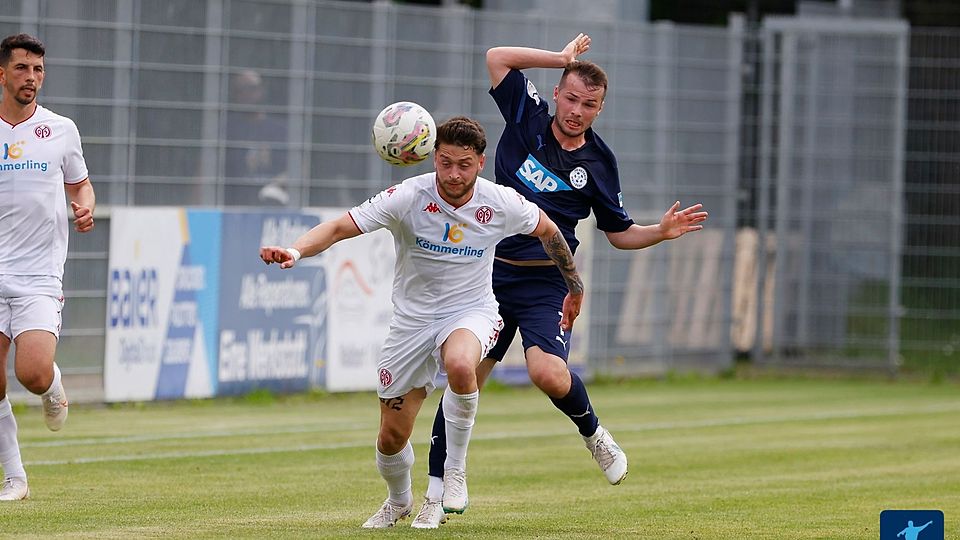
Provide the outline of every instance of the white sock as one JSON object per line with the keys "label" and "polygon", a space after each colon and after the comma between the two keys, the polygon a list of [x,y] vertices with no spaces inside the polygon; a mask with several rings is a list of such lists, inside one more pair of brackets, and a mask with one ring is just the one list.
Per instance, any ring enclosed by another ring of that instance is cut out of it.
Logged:
{"label": "white sock", "polygon": [[17,439],[17,424],[15,420],[9,400],[6,396],[4,399],[0,400],[0,463],[3,469],[5,478],[17,477],[26,479],[26,474],[22,464],[19,446]]}
{"label": "white sock", "polygon": [[392,455],[385,455],[377,449],[376,455],[377,469],[388,485],[388,499],[394,504],[404,506],[412,504],[411,479],[411,472],[415,459],[413,448],[409,441],[399,453]]}
{"label": "white sock", "polygon": [[467,450],[478,406],[479,391],[461,395],[456,393],[448,386],[445,391],[442,400],[442,404],[445,422],[447,445],[447,454],[444,465],[445,469],[456,469],[465,470]]}
{"label": "white sock", "polygon": [[428,487],[426,493],[426,498],[433,500],[438,500],[442,498],[443,494],[443,479],[431,476],[428,476]]}
{"label": "white sock", "polygon": [[59,368],[55,362],[53,365],[54,376],[50,386],[48,388],[42,395],[46,395],[50,393],[53,389],[57,388],[61,380],[61,373]]}

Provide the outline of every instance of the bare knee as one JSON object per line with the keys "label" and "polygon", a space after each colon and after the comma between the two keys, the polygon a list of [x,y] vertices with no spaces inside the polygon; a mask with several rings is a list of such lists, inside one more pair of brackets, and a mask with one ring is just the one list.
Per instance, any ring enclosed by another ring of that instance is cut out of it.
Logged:
{"label": "bare knee", "polygon": [[54,335],[45,331],[34,330],[22,333],[16,338],[15,371],[16,377],[25,388],[35,394],[40,394],[48,390],[53,380],[54,373],[53,366],[57,341]]}
{"label": "bare knee", "polygon": [[542,356],[528,358],[527,364],[529,377],[536,386],[549,396],[558,399],[566,396],[570,389],[571,379],[567,365],[558,357],[541,353]]}
{"label": "bare knee", "polygon": [[378,448],[380,452],[386,455],[393,455],[401,451],[405,446],[411,434],[397,427],[389,426],[381,426],[378,438]]}
{"label": "bare knee", "polygon": [[480,361],[481,349],[480,342],[472,332],[462,328],[458,328],[451,333],[444,342],[441,348],[441,355],[450,388],[455,392],[461,394],[477,391],[477,379],[476,370]]}
{"label": "bare knee", "polygon": [[445,359],[445,370],[447,375],[448,383],[452,390],[458,393],[468,393],[474,391],[477,385],[476,370],[476,363],[475,359],[456,355],[452,355]]}
{"label": "bare knee", "polygon": [[18,381],[30,392],[36,394],[41,394],[49,389],[53,381],[53,370],[51,365],[50,367],[39,365],[21,366],[17,365],[15,370]]}

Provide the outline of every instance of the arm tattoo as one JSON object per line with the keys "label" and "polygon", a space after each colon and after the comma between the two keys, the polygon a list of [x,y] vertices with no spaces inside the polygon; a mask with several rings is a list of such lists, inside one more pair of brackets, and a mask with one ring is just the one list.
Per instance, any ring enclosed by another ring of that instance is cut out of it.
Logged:
{"label": "arm tattoo", "polygon": [[576,269],[573,255],[561,232],[557,231],[553,236],[547,239],[541,239],[545,250],[547,254],[558,266],[568,287],[570,293],[575,294],[583,294],[584,288],[582,281]]}
{"label": "arm tattoo", "polygon": [[396,398],[379,398],[380,400],[387,408],[398,411],[402,410],[402,408],[404,401],[404,397],[398,397]]}

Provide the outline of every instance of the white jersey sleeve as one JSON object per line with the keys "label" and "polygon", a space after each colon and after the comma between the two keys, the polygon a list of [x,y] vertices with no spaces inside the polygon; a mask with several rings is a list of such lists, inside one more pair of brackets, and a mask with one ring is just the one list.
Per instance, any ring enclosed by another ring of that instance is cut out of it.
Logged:
{"label": "white jersey sleeve", "polygon": [[506,234],[510,236],[517,234],[529,234],[533,232],[539,224],[540,218],[540,208],[535,204],[525,198],[512,188],[500,185],[495,185],[502,193],[504,208],[508,217]]}
{"label": "white jersey sleeve", "polygon": [[399,184],[390,187],[350,210],[349,214],[362,233],[369,233],[382,228],[393,230],[398,226],[409,211],[413,194],[413,190],[403,184]]}
{"label": "white jersey sleeve", "polygon": [[65,150],[63,156],[61,167],[63,174],[64,183],[69,184],[74,184],[80,182],[88,177],[88,170],[83,155],[79,131],[75,123],[71,119],[66,119],[65,126],[68,133],[64,140]]}

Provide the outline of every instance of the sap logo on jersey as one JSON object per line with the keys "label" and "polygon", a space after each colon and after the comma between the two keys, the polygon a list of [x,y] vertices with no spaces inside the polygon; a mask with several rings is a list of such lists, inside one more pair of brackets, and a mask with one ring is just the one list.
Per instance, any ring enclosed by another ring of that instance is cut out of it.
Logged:
{"label": "sap logo on jersey", "polygon": [[532,190],[538,192],[546,192],[569,191],[572,189],[567,184],[545,167],[531,155],[528,156],[516,173],[518,177]]}

